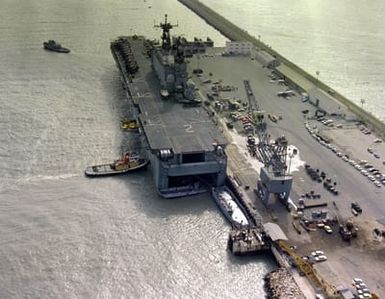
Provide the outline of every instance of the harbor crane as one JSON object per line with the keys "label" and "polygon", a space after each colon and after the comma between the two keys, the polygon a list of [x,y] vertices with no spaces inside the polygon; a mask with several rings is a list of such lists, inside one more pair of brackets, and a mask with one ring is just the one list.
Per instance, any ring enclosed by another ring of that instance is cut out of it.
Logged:
{"label": "harbor crane", "polygon": [[264,111],[261,110],[259,106],[258,102],[251,88],[249,80],[245,80],[243,81],[244,85],[246,94],[248,101],[248,113],[253,122],[257,134],[259,139],[264,138],[264,136],[266,132],[266,124],[264,120]]}
{"label": "harbor crane", "polygon": [[278,195],[278,197],[286,206],[287,204],[292,184],[292,177],[287,172],[287,150],[288,142],[285,136],[281,136],[272,141],[266,129],[266,123],[264,120],[264,113],[261,109],[251,87],[248,79],[243,81],[248,102],[249,115],[253,122],[258,139],[258,142],[253,149],[257,158],[265,165],[261,169],[260,178],[257,183],[256,193],[266,205],[271,193]]}
{"label": "harbor crane", "polygon": [[307,277],[309,281],[313,284],[314,287],[320,289],[327,294],[328,298],[336,299],[343,298],[337,291],[334,285],[332,285],[325,280],[318,274],[316,270],[311,263],[302,259],[286,242],[282,240],[278,240],[276,244],[280,250],[289,256],[294,264],[298,269],[301,274]]}

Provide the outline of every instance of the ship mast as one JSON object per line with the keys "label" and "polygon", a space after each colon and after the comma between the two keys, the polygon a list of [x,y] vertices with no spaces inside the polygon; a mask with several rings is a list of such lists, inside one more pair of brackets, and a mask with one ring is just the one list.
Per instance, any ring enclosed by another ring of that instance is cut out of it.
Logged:
{"label": "ship mast", "polygon": [[162,48],[166,50],[172,49],[171,48],[171,42],[170,31],[173,27],[177,27],[179,25],[173,25],[167,21],[167,14],[165,14],[165,22],[158,25],[154,25],[155,28],[161,28],[163,32],[161,37],[162,39]]}

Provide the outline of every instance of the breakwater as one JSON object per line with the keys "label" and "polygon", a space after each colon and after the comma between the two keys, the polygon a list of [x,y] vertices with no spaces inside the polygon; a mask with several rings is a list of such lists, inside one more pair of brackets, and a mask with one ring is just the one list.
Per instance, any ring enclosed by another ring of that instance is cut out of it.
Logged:
{"label": "breakwater", "polygon": [[288,299],[292,298],[299,299],[305,299],[304,295],[296,283],[291,274],[286,268],[279,268],[273,271],[266,275],[265,280],[265,287],[268,294],[268,298],[277,299]]}
{"label": "breakwater", "polygon": [[[293,72],[302,76],[304,80],[309,82],[318,88],[327,92],[334,89],[333,88],[322,82],[298,66],[281,55],[269,46],[240,28],[199,1],[197,0],[177,0],[190,9],[204,20],[210,25],[219,31],[231,41],[249,41],[258,48],[265,51],[271,55],[277,58],[280,63],[285,65],[290,68]],[[344,105],[355,114],[367,125],[379,135],[385,138],[385,123],[370,113],[364,110],[359,106],[338,92],[334,91],[332,97]],[[301,85],[299,88],[304,89]]]}

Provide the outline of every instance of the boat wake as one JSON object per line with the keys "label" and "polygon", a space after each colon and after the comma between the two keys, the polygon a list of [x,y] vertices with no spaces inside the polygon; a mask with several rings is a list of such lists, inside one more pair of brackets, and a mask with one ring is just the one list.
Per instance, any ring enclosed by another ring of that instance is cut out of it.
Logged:
{"label": "boat wake", "polygon": [[53,181],[64,180],[76,177],[79,177],[79,174],[62,174],[53,176],[43,175],[39,175],[26,177],[20,178],[17,181],[17,183],[27,183],[32,182],[49,181]]}

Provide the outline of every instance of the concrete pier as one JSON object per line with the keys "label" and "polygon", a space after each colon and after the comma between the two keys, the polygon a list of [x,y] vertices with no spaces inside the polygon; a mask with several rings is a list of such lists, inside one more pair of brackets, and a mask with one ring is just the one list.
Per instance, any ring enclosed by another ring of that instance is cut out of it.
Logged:
{"label": "concrete pier", "polygon": [[329,86],[311,75],[295,64],[288,60],[270,47],[248,33],[217,13],[213,10],[197,0],[177,0],[197,14],[209,24],[228,38],[233,41],[248,41],[258,48],[265,51],[274,57],[277,58],[280,63],[279,71],[287,78],[296,83],[299,89],[307,92],[311,90],[318,89],[322,90],[326,93],[331,94],[334,99],[346,107],[354,113],[373,130],[380,136],[385,136],[385,124],[380,120],[351,101],[344,96],[334,90]]}

